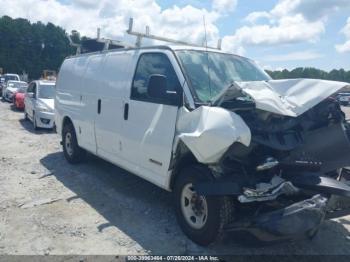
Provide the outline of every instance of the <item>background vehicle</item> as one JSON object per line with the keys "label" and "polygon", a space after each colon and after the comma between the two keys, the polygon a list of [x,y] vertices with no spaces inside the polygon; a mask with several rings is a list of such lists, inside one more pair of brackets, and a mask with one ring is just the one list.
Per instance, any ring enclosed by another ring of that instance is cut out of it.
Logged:
{"label": "background vehicle", "polygon": [[57,131],[62,137],[63,153],[69,163],[79,163],[83,158],[86,151],[105,159],[159,186],[174,193],[175,208],[178,222],[184,233],[197,244],[206,245],[220,238],[225,231],[243,232],[265,241],[280,240],[314,236],[326,215],[328,197],[333,194],[350,197],[350,187],[338,180],[339,169],[350,165],[350,143],[348,134],[344,130],[350,130],[338,103],[329,97],[350,84],[347,83],[308,79],[273,80],[252,61],[246,58],[198,47],[178,46],[155,46],[80,55],[66,59],[61,67],[56,85],[55,114]]}
{"label": "background vehicle", "polygon": [[18,74],[13,74],[7,73],[9,74],[5,74],[1,76],[5,79],[4,80],[5,83],[10,80],[15,81],[20,81],[20,78]]}
{"label": "background vehicle", "polygon": [[20,109],[20,110],[24,109],[24,103],[25,93],[28,86],[23,87],[19,88],[17,92],[14,94],[13,98],[13,102],[16,109]]}
{"label": "background vehicle", "polygon": [[341,105],[346,106],[350,104],[350,93],[340,93],[337,95],[337,99]]}
{"label": "background vehicle", "polygon": [[8,80],[5,87],[2,91],[2,96],[3,100],[5,100],[9,102],[13,102],[13,99],[16,92],[21,88],[25,88],[29,85],[25,82],[21,81],[18,81]]}
{"label": "background vehicle", "polygon": [[2,76],[0,76],[0,93],[1,97],[2,95],[3,86],[5,82],[5,78]]}
{"label": "background vehicle", "polygon": [[5,74],[0,77],[0,91],[2,96],[3,94],[3,89],[7,87],[6,86],[7,81],[11,80],[16,81],[20,81],[20,78],[18,74]]}
{"label": "background vehicle", "polygon": [[33,123],[34,129],[41,128],[46,128],[51,129],[55,127],[54,116],[54,104],[55,86],[55,82],[51,81],[45,81],[39,80],[30,83],[25,94],[24,105],[25,103],[24,115],[25,113],[25,119],[30,119]]}

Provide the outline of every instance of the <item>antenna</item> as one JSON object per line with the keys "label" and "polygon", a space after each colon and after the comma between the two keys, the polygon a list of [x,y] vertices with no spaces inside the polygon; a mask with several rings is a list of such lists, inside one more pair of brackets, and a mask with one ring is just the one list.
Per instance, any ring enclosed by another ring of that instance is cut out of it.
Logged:
{"label": "antenna", "polygon": [[205,45],[206,49],[207,63],[207,68],[208,80],[209,92],[211,98],[212,95],[211,85],[210,70],[209,57],[207,41],[207,33],[206,24],[205,15],[203,15],[203,21],[205,36]]}
{"label": "antenna", "polygon": [[206,50],[208,46],[207,43],[207,33],[206,26],[205,15],[203,15],[203,21],[205,36],[205,44]]}
{"label": "antenna", "polygon": [[100,35],[101,29],[99,28],[97,28],[97,39],[100,39]]}

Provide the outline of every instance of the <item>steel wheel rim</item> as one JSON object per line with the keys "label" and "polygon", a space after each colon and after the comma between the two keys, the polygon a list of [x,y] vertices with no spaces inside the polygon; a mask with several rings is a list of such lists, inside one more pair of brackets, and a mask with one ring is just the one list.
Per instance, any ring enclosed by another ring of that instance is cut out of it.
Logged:
{"label": "steel wheel rim", "polygon": [[65,141],[65,145],[66,151],[69,156],[72,156],[73,154],[72,141],[72,137],[71,133],[67,132],[69,133],[66,133]]}
{"label": "steel wheel rim", "polygon": [[208,210],[206,198],[203,196],[199,195],[195,192],[191,183],[184,185],[181,195],[181,207],[182,213],[185,219],[189,226],[195,229],[200,229],[204,227],[206,223],[208,216]]}

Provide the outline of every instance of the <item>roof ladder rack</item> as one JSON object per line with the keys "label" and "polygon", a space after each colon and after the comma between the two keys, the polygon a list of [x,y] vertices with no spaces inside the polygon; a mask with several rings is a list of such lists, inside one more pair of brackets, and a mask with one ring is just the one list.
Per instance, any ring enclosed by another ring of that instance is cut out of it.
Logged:
{"label": "roof ladder rack", "polygon": [[69,35],[70,34],[66,34],[68,39],[71,46],[76,47],[76,55],[81,54],[81,44],[74,43]]}
{"label": "roof ladder rack", "polygon": [[[206,47],[205,45],[201,45],[190,43],[184,41],[171,39],[166,37],[158,36],[150,34],[150,27],[146,25],[146,32],[144,33],[137,32],[133,31],[133,18],[129,18],[129,27],[127,31],[128,34],[133,35],[137,37],[136,43],[136,47],[140,48],[141,46],[142,39],[145,38],[162,41],[181,45],[185,45],[199,47]],[[218,42],[217,47],[209,47],[207,48],[221,50],[221,39],[219,39]]]}
{"label": "roof ladder rack", "polygon": [[[97,37],[95,38],[89,38],[82,41],[82,43],[78,44],[79,43],[74,43],[68,33],[67,37],[71,46],[76,47],[76,55],[78,55],[82,53],[87,53],[96,51],[100,51],[109,50],[111,46],[112,49],[119,48],[132,48],[136,47],[129,44],[119,40],[115,40],[102,38],[100,36],[100,28],[97,28]],[[99,47],[93,51],[88,51],[86,50],[88,45],[95,45],[98,44],[101,46]]]}

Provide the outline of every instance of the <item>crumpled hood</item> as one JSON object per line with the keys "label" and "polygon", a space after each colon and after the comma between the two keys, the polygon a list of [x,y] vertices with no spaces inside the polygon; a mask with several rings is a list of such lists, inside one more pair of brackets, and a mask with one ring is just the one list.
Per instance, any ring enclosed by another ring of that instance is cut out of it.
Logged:
{"label": "crumpled hood", "polygon": [[[255,81],[251,82],[236,82],[235,84],[243,90],[246,93],[251,96],[254,100],[257,108],[263,110],[286,116],[296,117],[302,114],[346,86],[350,86],[349,83],[342,82],[311,79],[287,79],[285,80]],[[230,92],[228,89],[226,92]]]}

